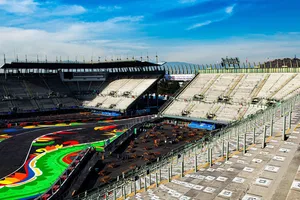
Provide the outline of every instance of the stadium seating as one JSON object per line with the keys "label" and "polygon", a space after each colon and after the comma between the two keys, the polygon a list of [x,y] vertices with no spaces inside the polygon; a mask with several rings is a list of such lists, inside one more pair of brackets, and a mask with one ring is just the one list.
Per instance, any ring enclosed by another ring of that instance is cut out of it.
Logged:
{"label": "stadium seating", "polygon": [[265,109],[268,103],[272,103],[290,98],[291,97],[300,92],[300,76],[296,73],[261,73],[245,74],[241,73],[209,74],[203,74],[199,73],[193,80],[173,101],[163,112],[164,115],[192,117],[197,118],[217,120],[230,122],[244,118],[262,109]]}
{"label": "stadium seating", "polygon": [[90,101],[85,101],[83,105],[90,107],[96,107],[104,109],[125,110],[132,103],[156,81],[158,80],[159,76],[155,75],[151,76],[144,77],[146,76],[123,77],[118,77],[118,79],[113,79],[105,83],[99,84],[100,88],[96,89],[101,91],[97,97]]}
{"label": "stadium seating", "polygon": [[[123,75],[111,76],[105,81],[64,82],[60,78],[59,74],[27,74],[20,76],[9,76],[9,79],[5,80],[3,76],[0,80],[0,96],[1,100],[6,100],[2,104],[0,112],[9,112],[16,108],[20,112],[26,112],[34,110],[50,110],[58,108],[71,108],[75,106],[79,106],[81,103],[74,98],[74,94],[77,99],[80,95],[93,94],[92,96],[86,99],[94,98],[93,100],[83,102],[85,106],[99,108],[103,109],[124,110],[131,104],[160,77],[157,75],[137,75],[131,76]],[[94,97],[98,92],[98,96]]]}

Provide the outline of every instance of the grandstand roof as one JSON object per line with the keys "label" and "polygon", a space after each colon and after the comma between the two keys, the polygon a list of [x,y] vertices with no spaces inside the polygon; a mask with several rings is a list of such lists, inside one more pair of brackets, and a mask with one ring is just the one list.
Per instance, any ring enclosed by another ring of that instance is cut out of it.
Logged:
{"label": "grandstand roof", "polygon": [[17,62],[7,63],[2,66],[2,69],[55,69],[53,70],[62,69],[89,69],[110,68],[116,68],[137,67],[156,66],[160,66],[159,64],[143,61],[133,60],[131,61],[119,61],[109,62],[89,63],[85,63],[65,62],[45,62],[41,63],[35,62]]}

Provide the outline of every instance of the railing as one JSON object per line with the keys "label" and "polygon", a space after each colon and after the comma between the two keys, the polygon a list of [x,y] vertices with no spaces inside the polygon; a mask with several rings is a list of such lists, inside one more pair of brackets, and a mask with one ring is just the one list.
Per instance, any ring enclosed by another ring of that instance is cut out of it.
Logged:
{"label": "railing", "polygon": [[281,68],[243,68],[225,69],[207,69],[199,70],[199,73],[204,74],[209,74],[222,73],[220,74],[229,73],[298,73],[300,72],[300,68],[292,68],[288,67],[284,68],[283,67]]}
{"label": "railing", "polygon": [[[225,128],[214,134],[210,134],[206,135],[200,140],[192,144],[189,144],[181,148],[173,150],[166,155],[162,157],[157,159],[157,162],[142,166],[138,169],[133,170],[125,174],[123,179],[114,182],[107,186],[98,189],[93,191],[89,191],[82,195],[78,195],[78,199],[93,199],[95,194],[100,199],[108,198],[109,193],[112,193],[114,195],[114,199],[116,199],[116,190],[120,188],[124,189],[128,184],[131,189],[133,181],[135,184],[136,177],[140,179],[150,173],[157,173],[157,171],[169,165],[172,159],[180,155],[184,156],[188,152],[195,152],[196,157],[196,150],[200,148],[210,148],[216,144],[216,142],[223,140],[223,142],[227,140],[227,145],[229,145],[229,141],[237,135],[245,134],[249,130],[253,130],[254,134],[257,129],[263,129],[263,134],[262,143],[265,147],[266,132],[267,128],[267,123],[272,131],[274,122],[279,120],[283,117],[285,121],[288,113],[291,117],[291,113],[294,109],[296,104],[300,103],[300,95],[297,95],[285,101],[269,107],[265,110],[255,115],[248,116],[247,118],[236,122],[231,124]],[[285,140],[286,128],[285,124],[284,124],[282,136],[283,140]],[[227,146],[226,161],[229,157],[229,149]],[[197,167],[197,160],[195,165]],[[210,159],[210,163],[213,161]],[[172,173],[172,167],[171,169],[171,175]],[[273,134],[272,132],[269,134]],[[170,175],[169,180],[170,182]],[[126,192],[125,195],[126,198]]]}

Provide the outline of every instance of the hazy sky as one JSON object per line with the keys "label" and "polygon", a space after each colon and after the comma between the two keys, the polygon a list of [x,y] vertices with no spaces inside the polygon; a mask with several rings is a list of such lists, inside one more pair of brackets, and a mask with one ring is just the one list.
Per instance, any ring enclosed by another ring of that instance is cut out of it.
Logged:
{"label": "hazy sky", "polygon": [[[0,54],[6,54],[7,60],[12,60],[18,55],[19,59],[24,59],[26,53],[29,59],[36,60],[36,54],[42,61],[47,54],[48,60],[55,60],[55,56],[62,56],[63,60],[71,59],[75,60],[76,55],[78,60],[91,60],[91,55],[95,61],[100,56],[108,59],[126,56],[140,58],[142,53],[144,59],[148,53],[153,60],[157,51],[160,61],[183,61],[200,64],[215,63],[225,56],[238,56],[243,62],[247,57],[249,61],[262,61],[278,57],[292,57],[296,54],[300,54],[300,19],[299,10],[300,2],[296,0],[165,0],[51,0],[0,0]],[[4,62],[1,55],[0,63]]]}

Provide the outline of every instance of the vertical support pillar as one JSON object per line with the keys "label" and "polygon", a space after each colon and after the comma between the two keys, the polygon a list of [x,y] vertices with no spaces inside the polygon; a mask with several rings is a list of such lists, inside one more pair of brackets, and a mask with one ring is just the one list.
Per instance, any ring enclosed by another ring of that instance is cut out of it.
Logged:
{"label": "vertical support pillar", "polygon": [[117,191],[116,193],[117,189],[116,187],[113,191],[113,200],[116,200],[117,198]]}
{"label": "vertical support pillar", "polygon": [[282,139],[284,142],[286,139],[286,117],[284,114],[283,119],[283,126]]}
{"label": "vertical support pillar", "polygon": [[239,151],[239,131],[237,134],[237,141],[236,146],[236,150]]}
{"label": "vertical support pillar", "polygon": [[137,193],[136,188],[136,181],[134,180],[133,184],[134,182],[134,194],[136,194]]}
{"label": "vertical support pillar", "polygon": [[143,189],[142,188],[142,184],[141,179],[142,179],[140,175],[139,180],[139,190]]}
{"label": "vertical support pillar", "polygon": [[149,174],[149,186],[151,186],[151,171]]}
{"label": "vertical support pillar", "polygon": [[288,128],[291,129],[292,119],[292,111],[290,111],[289,114],[289,124]]}
{"label": "vertical support pillar", "polygon": [[163,181],[162,180],[161,171],[161,167],[159,170],[159,182]]}
{"label": "vertical support pillar", "polygon": [[155,177],[156,187],[158,187],[158,174],[159,173],[155,172]]}
{"label": "vertical support pillar", "polygon": [[197,165],[198,167],[197,158],[197,154],[195,149],[194,160],[194,164],[195,172],[197,172]]}
{"label": "vertical support pillar", "polygon": [[126,190],[126,185],[124,185],[124,198],[125,200],[127,195]]}
{"label": "vertical support pillar", "polygon": [[146,192],[147,190],[147,179],[145,174],[144,181],[144,188]]}
{"label": "vertical support pillar", "polygon": [[169,166],[168,168],[168,182],[172,181],[171,180],[171,171]]}
{"label": "vertical support pillar", "polygon": [[221,157],[224,157],[225,149],[225,143],[223,138],[222,143],[222,152],[220,153],[222,153]]}
{"label": "vertical support pillar", "polygon": [[184,157],[182,158],[181,167],[181,177],[185,176],[184,175]]}
{"label": "vertical support pillar", "polygon": [[262,148],[265,148],[266,144],[266,125],[264,125],[263,132],[262,144]]}
{"label": "vertical support pillar", "polygon": [[227,141],[226,154],[226,162],[229,158],[229,141]]}
{"label": "vertical support pillar", "polygon": [[210,160],[210,154],[209,156],[210,152],[210,149],[211,148],[207,147],[207,161],[209,164]]}
{"label": "vertical support pillar", "polygon": [[132,192],[132,182],[130,182],[130,187],[129,194],[133,193]]}
{"label": "vertical support pillar", "polygon": [[[125,192],[123,191],[125,190],[124,187],[125,187],[124,184],[121,188],[121,196],[124,197],[125,196]],[[124,199],[125,199],[126,198],[124,198]]]}
{"label": "vertical support pillar", "polygon": [[[256,144],[256,128],[257,127],[253,127],[253,144]],[[255,124],[253,125],[255,126]]]}
{"label": "vertical support pillar", "polygon": [[170,163],[170,178],[172,178],[173,172],[172,174],[173,168],[172,163]]}
{"label": "vertical support pillar", "polygon": [[273,113],[271,117],[270,128],[270,136],[273,136],[273,128],[274,121],[273,117],[274,119]]}
{"label": "vertical support pillar", "polygon": [[210,168],[212,165],[212,148],[210,148],[210,155],[209,153],[210,157]]}
{"label": "vertical support pillar", "polygon": [[244,133],[244,137],[243,148],[243,154],[246,154],[247,145],[246,144],[246,133]]}

